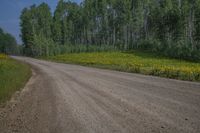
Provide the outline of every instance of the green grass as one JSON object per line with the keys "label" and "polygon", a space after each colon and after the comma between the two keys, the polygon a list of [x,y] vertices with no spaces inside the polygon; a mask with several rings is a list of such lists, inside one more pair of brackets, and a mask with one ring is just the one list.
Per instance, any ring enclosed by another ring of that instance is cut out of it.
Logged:
{"label": "green grass", "polygon": [[45,59],[53,61],[67,63],[78,64],[97,67],[101,68],[105,68],[129,72],[140,73],[148,75],[152,75],[170,78],[177,79],[195,81],[200,81],[200,63],[190,62],[182,60],[172,59],[164,57],[159,56],[155,54],[144,52],[137,51],[133,51],[131,52],[125,52],[127,53],[121,52],[112,52],[80,53],[66,54],[62,55],[46,57]]}
{"label": "green grass", "polygon": [[21,63],[10,58],[2,55],[0,53],[0,104],[6,103],[4,102],[9,99],[10,99],[13,94],[14,93],[22,87],[23,87],[31,75],[31,71],[29,66],[25,64]]}

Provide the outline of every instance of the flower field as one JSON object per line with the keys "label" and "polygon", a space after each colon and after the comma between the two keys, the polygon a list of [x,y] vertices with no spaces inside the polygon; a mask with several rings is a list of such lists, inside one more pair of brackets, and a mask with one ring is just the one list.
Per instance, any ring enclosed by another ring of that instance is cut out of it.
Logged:
{"label": "flower field", "polygon": [[84,65],[94,66],[112,69],[129,72],[140,73],[148,75],[152,75],[170,78],[177,79],[195,81],[200,81],[200,63],[190,62],[182,60],[166,58],[167,57],[159,57],[158,55],[147,53],[137,51],[133,51],[128,53],[118,52],[111,52],[89,53],[81,53],[67,54],[49,57],[47,58],[50,60],[67,63],[79,64]]}
{"label": "flower field", "polygon": [[7,57],[7,55],[3,54],[0,53],[0,59],[6,59]]}

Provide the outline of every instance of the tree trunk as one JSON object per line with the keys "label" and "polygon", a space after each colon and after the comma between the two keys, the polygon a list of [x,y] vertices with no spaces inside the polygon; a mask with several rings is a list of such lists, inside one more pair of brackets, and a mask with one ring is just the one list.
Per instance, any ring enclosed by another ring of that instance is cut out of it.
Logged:
{"label": "tree trunk", "polygon": [[194,24],[194,4],[192,3],[190,4],[190,8],[189,21],[189,30],[188,28],[189,32],[189,40],[192,46],[192,50],[194,47],[194,42],[193,38]]}

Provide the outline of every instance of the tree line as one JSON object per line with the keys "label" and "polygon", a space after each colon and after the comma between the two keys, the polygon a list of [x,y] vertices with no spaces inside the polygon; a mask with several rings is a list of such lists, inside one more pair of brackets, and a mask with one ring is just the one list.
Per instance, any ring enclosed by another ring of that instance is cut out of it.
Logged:
{"label": "tree line", "polygon": [[85,0],[80,4],[71,1],[59,0],[59,1],[55,10],[52,14],[49,6],[45,3],[43,3],[38,6],[34,5],[23,10],[21,16],[21,24],[22,38],[24,45],[26,54],[39,56],[44,55],[53,55],[68,52],[95,51],[117,49],[124,50],[140,49],[160,53],[172,57],[196,60],[200,59],[200,0]]}
{"label": "tree line", "polygon": [[4,32],[3,29],[0,28],[0,53],[11,54],[16,54],[20,53],[19,50],[19,46],[18,48],[17,43],[15,39],[11,34],[7,33]]}

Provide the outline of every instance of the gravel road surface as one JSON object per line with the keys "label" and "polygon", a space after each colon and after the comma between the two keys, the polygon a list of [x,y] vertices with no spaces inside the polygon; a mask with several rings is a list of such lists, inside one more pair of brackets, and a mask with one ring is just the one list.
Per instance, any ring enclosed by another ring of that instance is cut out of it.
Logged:
{"label": "gravel road surface", "polygon": [[34,74],[25,87],[21,92],[16,93],[6,107],[0,109],[0,133],[200,133],[200,83],[174,80],[128,73],[92,68],[75,65],[56,63],[23,57],[12,57],[14,58],[30,64]]}

